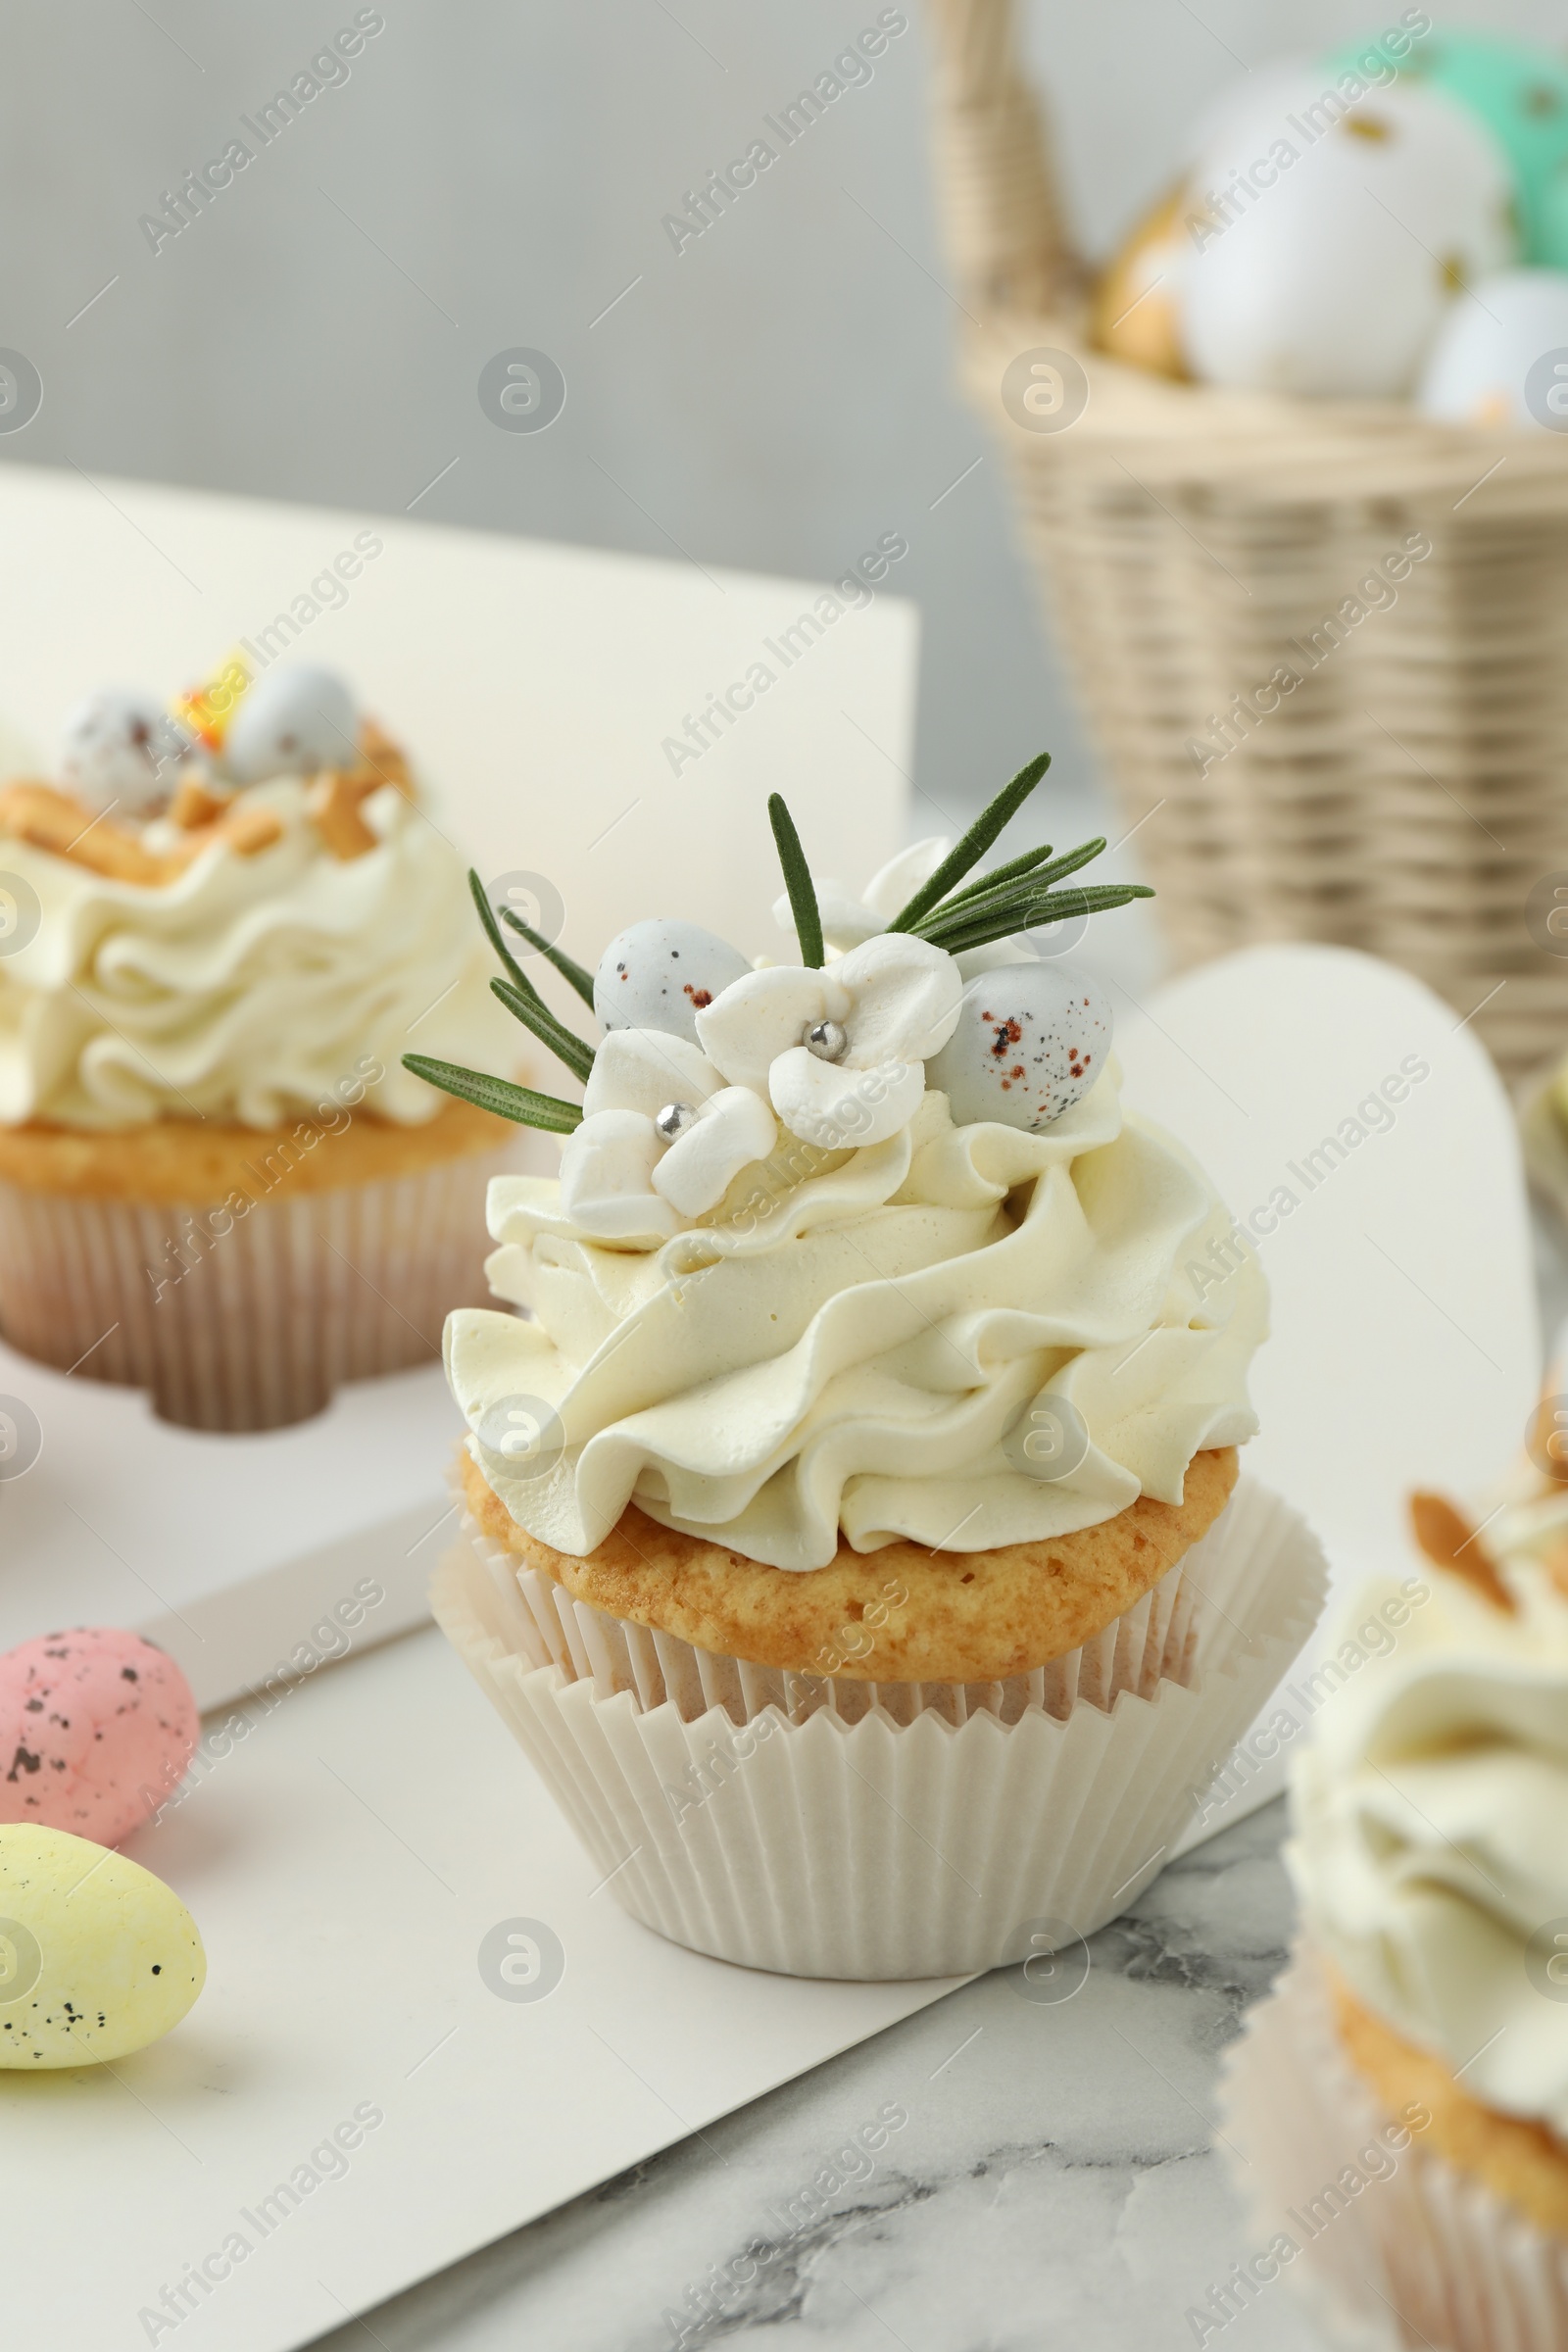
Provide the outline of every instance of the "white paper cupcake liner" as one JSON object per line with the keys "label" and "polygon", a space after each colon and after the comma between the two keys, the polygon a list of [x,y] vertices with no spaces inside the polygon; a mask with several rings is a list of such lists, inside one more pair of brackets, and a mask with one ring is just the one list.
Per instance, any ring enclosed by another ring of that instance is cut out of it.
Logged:
{"label": "white paper cupcake liner", "polygon": [[[1390,2121],[1343,2049],[1334,2024],[1321,1958],[1304,1945],[1230,2055],[1222,2090],[1220,2127],[1238,2189],[1249,2205],[1257,2249],[1283,2233],[1298,2250],[1284,2271],[1337,2341],[1359,2352],[1396,2352],[1424,2343],[1437,2352],[1568,2352],[1568,2247],[1415,2138],[1396,2154],[1377,2138]],[[1382,2144],[1395,2171],[1376,2179],[1382,2163],[1361,2164],[1360,2153]],[[1345,2168],[1353,2167],[1364,2184],[1348,2192]],[[1324,2195],[1339,2183],[1338,2202]]]}
{"label": "white paper cupcake liner", "polygon": [[527,1753],[625,1909],[671,1939],[730,1961],[795,1975],[882,1980],[973,1973],[1027,1954],[1033,1929],[1085,1936],[1120,1913],[1155,1873],[1219,1759],[1246,1729],[1305,1640],[1322,1606],[1327,1578],[1320,1547],[1297,1513],[1264,1490],[1244,1480],[1220,1519],[1153,1592],[1080,1651],[1036,1674],[990,1686],[894,1685],[789,1675],[718,1657],[586,1607],[484,1540],[469,1520],[434,1579],[432,1610]]}
{"label": "white paper cupcake liner", "polygon": [[155,1203],[55,1195],[0,1180],[0,1334],[15,1348],[64,1370],[149,1390],[161,1417],[189,1427],[236,1433],[295,1423],[324,1408],[338,1385],[438,1358],[444,1316],[455,1305],[485,1302],[485,1187],[510,1158],[505,1144],[497,1151],[455,1157],[415,1173],[258,1202],[218,1237],[210,1229],[216,1203]]}

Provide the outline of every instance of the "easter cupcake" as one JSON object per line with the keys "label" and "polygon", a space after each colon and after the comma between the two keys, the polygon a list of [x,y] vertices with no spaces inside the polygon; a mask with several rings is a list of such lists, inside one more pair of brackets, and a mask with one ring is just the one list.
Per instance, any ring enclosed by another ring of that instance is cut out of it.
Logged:
{"label": "easter cupcake", "polygon": [[1552,2352],[1568,2347],[1568,1488],[1532,1468],[1477,1527],[1437,1496],[1416,1496],[1413,1524],[1430,1565],[1419,1579],[1382,1578],[1361,1590],[1338,1634],[1363,1660],[1323,1705],[1295,1776],[1290,1866],[1302,1907],[1301,1942],[1290,1974],[1250,2026],[1228,2083],[1226,2136],[1247,2160],[1247,2184],[1302,2278],[1348,2324],[1401,2323],[1400,2341],[1477,2352],[1506,2344]]}
{"label": "easter cupcake", "polygon": [[291,1422],[320,1409],[340,1382],[409,1366],[433,1354],[446,1306],[481,1293],[482,1194],[513,1131],[480,1108],[449,1100],[401,1066],[410,1040],[465,1051],[501,1046],[460,860],[426,813],[405,759],[329,673],[295,667],[249,678],[238,664],[174,716],[138,693],[100,692],[70,718],[54,783],[18,779],[0,788],[0,1337],[62,1370],[149,1388],[163,1416],[191,1426],[241,1431]]}
{"label": "easter cupcake", "polygon": [[[716,1955],[789,1973],[882,1978],[982,1969],[1014,1955],[1047,1915],[1085,1934],[1123,1907],[1158,1867],[1205,1764],[1244,1725],[1307,1631],[1322,1590],[1317,1548],[1284,1506],[1237,1481],[1237,1448],[1255,1429],[1246,1380],[1266,1317],[1265,1285],[1205,1180],[1179,1146],[1122,1105],[1107,1001],[1092,978],[1029,952],[1031,927],[1122,905],[1132,887],[1062,885],[1104,845],[1024,854],[978,880],[972,870],[1046,767],[1035,760],[957,846],[920,844],[857,895],[811,877],[782,803],[771,804],[795,956],[759,962],[680,920],[640,922],[610,944],[593,975],[556,955],[600,1022],[597,1047],[560,1028],[514,969],[501,993],[583,1083],[582,1104],[531,1095],[511,1110],[564,1134],[560,1180],[501,1177],[490,1188],[491,1288],[524,1315],[462,1308],[447,1321],[447,1371],[470,1431],[458,1472],[465,1533],[439,1574],[433,1604],[629,1910],[665,1935]],[[507,1109],[492,1081],[415,1057],[421,1075]]]}

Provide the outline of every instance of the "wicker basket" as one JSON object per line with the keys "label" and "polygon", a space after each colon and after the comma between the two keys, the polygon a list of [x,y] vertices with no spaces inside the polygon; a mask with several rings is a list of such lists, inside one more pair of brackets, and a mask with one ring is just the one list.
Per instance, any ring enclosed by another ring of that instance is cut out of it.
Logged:
{"label": "wicker basket", "polygon": [[[965,388],[1003,446],[1054,618],[1129,827],[1143,820],[1140,854],[1176,961],[1183,966],[1259,939],[1309,938],[1356,946],[1405,965],[1473,1021],[1507,1074],[1515,1077],[1568,1047],[1568,959],[1538,947],[1526,916],[1532,887],[1568,866],[1568,436],[1437,425],[1402,404],[1291,400],[1173,382],[1112,362],[1088,342],[1083,269],[1068,241],[1037,105],[1020,69],[1011,0],[930,0],[939,179],[964,327]],[[1066,352],[1087,379],[1088,405],[1067,429],[1040,429],[1004,405],[1003,378],[1023,353]],[[1381,609],[1323,632],[1371,569],[1418,535],[1431,544]],[[1301,681],[1259,716],[1253,697],[1282,665]],[[1212,727],[1240,695],[1253,710],[1227,751]]]}

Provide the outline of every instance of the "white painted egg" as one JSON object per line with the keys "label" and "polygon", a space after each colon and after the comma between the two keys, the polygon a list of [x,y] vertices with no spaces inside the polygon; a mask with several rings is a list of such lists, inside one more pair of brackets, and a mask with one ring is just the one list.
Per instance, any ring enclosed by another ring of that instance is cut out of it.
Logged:
{"label": "white painted egg", "polygon": [[1108,1060],[1114,1027],[1105,991],[1082,971],[1059,961],[1012,964],[983,974],[966,987],[954,1036],[925,1065],[926,1085],[946,1093],[954,1121],[960,1126],[988,1120],[1034,1133],[1048,1127],[1091,1089]]}
{"label": "white painted egg", "polygon": [[134,690],[110,687],[97,690],[75,706],[66,720],[58,763],[62,782],[84,805],[101,813],[113,808],[117,817],[133,822],[158,814],[170,801],[194,755],[193,738],[155,700]]}
{"label": "white painted egg", "polygon": [[1282,125],[1285,114],[1321,95],[1326,85],[1323,69],[1315,55],[1304,51],[1277,58],[1226,82],[1195,115],[1189,152],[1200,159],[1239,146],[1245,150],[1254,140],[1258,123]]}
{"label": "white painted egg", "polygon": [[1182,338],[1188,366],[1199,378],[1237,387],[1295,394],[1392,398],[1407,394],[1458,290],[1506,269],[1517,255],[1510,183],[1501,154],[1466,111],[1434,91],[1403,83],[1352,100],[1340,97],[1319,70],[1303,75],[1294,105],[1276,84],[1253,115],[1239,107],[1221,137],[1199,160],[1190,178],[1195,252],[1182,286]]}
{"label": "white painted egg", "polygon": [[318,667],[301,665],[266,673],[249,686],[240,700],[223,744],[222,762],[225,775],[238,784],[255,784],[282,775],[312,775],[324,768],[345,768],[354,764],[359,749],[359,720],[349,690],[336,674]]}
{"label": "white painted egg", "polygon": [[696,1015],[730,984],[750,972],[751,964],[735,948],[691,922],[654,917],[632,925],[611,942],[599,964],[594,983],[594,1011],[606,1032],[631,1027],[659,1030],[697,1043]]}
{"label": "white painted egg", "polygon": [[1454,303],[1441,329],[1421,380],[1417,405],[1436,419],[1568,432],[1568,271],[1521,269],[1482,282],[1471,297]]}
{"label": "white painted egg", "polygon": [[183,2018],[203,1988],[207,1960],[191,1915],[168,1886],[128,1857],[65,1832],[27,1824],[0,1826],[0,2068],[30,2072],[114,2061],[158,2039]]}

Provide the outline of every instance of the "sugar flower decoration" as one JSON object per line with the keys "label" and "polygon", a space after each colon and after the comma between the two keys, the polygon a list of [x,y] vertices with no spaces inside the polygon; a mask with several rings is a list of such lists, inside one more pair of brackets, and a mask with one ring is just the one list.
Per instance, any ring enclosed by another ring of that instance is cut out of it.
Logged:
{"label": "sugar flower decoration", "polygon": [[954,960],[946,952],[910,935],[883,932],[824,967],[771,966],[732,982],[697,1019],[698,1036],[709,1060],[736,1087],[766,1095],[783,1125],[799,1139],[828,1150],[883,1142],[912,1119],[924,1094],[924,1061],[947,1042],[957,1020],[963,986]]}
{"label": "sugar flower decoration", "polygon": [[[974,878],[974,869],[1037,786],[1051,760],[1040,753],[987,805],[956,847],[934,839],[915,844],[878,871],[858,901],[836,884],[815,885],[788,808],[776,793],[767,804],[800,960],[723,975],[743,961],[735,950],[690,923],[655,919],[633,924],[611,944],[596,977],[509,906],[493,908],[476,872],[468,877],[479,917],[504,971],[490,982],[496,996],[585,1088],[582,1104],[416,1054],[403,1057],[416,1076],[488,1111],[564,1137],[560,1205],[584,1234],[628,1248],[652,1248],[719,1206],[742,1170],[774,1152],[780,1123],[798,1140],[827,1151],[887,1142],[912,1120],[926,1094],[926,1064],[954,1039],[977,956],[1035,925],[1109,909],[1153,893],[1139,883],[1058,886],[1104,851],[1098,838],[1060,855],[1042,844]],[[547,1005],[503,934],[503,923],[547,960],[590,1009],[635,1008],[642,1017],[591,1046]],[[1077,1099],[1035,1052],[1036,1081],[1014,1093],[1014,1070],[984,1100],[988,1116],[1034,1130],[1048,1107]],[[1079,1080],[1078,1040],[1041,1032],[1046,1047],[1067,1051],[1067,1080]],[[1020,1040],[1043,1007],[1031,1003],[1004,1026]]]}
{"label": "sugar flower decoration", "polygon": [[582,1122],[564,1144],[561,1174],[561,1209],[581,1231],[603,1241],[645,1247],[673,1236],[692,1219],[717,1206],[740,1169],[767,1155],[777,1139],[776,1121],[760,1093],[730,1085],[700,1050],[679,1037],[652,1030],[626,1029],[612,1032],[597,1050],[585,1088]]}

